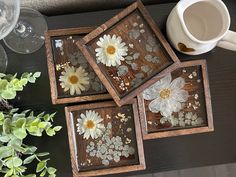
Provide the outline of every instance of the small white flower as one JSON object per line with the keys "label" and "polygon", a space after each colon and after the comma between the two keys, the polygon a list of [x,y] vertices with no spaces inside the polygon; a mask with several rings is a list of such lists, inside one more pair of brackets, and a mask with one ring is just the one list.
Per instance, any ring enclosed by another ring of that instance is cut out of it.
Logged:
{"label": "small white flower", "polygon": [[120,36],[113,35],[112,37],[109,35],[104,35],[104,36],[100,38],[98,42],[97,41],[98,48],[95,49],[96,53],[97,61],[102,63],[109,67],[112,66],[116,66],[121,64],[121,60],[122,61],[126,60],[124,58],[127,54],[128,48],[124,42],[122,42],[122,40]]}
{"label": "small white flower", "polygon": [[200,125],[204,122],[202,118],[200,117],[195,120],[195,125]]}
{"label": "small white flower", "polygon": [[66,70],[62,72],[60,77],[59,78],[60,84],[62,88],[63,88],[65,92],[69,90],[70,91],[70,95],[74,95],[75,93],[77,94],[81,94],[81,91],[85,91],[86,88],[85,87],[89,85],[89,79],[88,74],[80,65],[80,67],[76,69],[76,68],[72,66],[72,67],[67,66],[65,69]]}
{"label": "small white flower", "polygon": [[120,161],[120,157],[118,156],[114,156],[114,160],[115,162],[119,162]]}
{"label": "small white flower", "polygon": [[175,79],[171,82],[172,79],[171,74],[169,74],[163,78],[159,81],[154,84],[143,92],[143,98],[146,100],[152,100],[150,104],[149,103],[149,108],[151,112],[156,113],[160,112],[162,116],[166,117],[170,116],[173,112],[177,112],[181,110],[182,108],[182,103],[187,101],[189,95],[187,91],[183,89],[183,88],[185,84],[185,80],[181,77],[179,77]]}
{"label": "small white flower", "polygon": [[106,166],[110,165],[109,164],[109,161],[104,159],[103,161],[102,159],[102,164]]}
{"label": "small white flower", "polygon": [[55,40],[55,44],[56,48],[61,48],[63,45],[63,41],[61,40]]}
{"label": "small white flower", "polygon": [[82,113],[80,116],[81,117],[77,119],[78,123],[76,124],[77,126],[77,131],[80,135],[83,134],[84,134],[83,138],[87,139],[91,136],[92,139],[95,139],[99,137],[102,133],[105,127],[104,126],[101,122],[103,121],[103,120],[100,115],[96,112],[91,110],[88,111],[87,110],[85,114]]}

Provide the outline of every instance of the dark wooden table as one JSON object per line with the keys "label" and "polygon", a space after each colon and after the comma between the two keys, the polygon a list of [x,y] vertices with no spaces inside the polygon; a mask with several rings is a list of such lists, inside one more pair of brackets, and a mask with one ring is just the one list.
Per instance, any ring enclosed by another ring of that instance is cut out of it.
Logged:
{"label": "dark wooden table", "polygon": [[[236,162],[236,69],[236,52],[228,51],[220,48],[216,48],[207,54],[196,56],[187,56],[177,53],[179,57],[182,61],[193,59],[207,59],[208,68],[213,107],[215,131],[214,133],[208,133],[153,140],[144,142],[146,161],[147,167],[146,171],[126,174],[114,175],[122,177],[136,174],[157,172],[201,166]],[[47,69],[45,49],[44,47],[35,53],[30,55],[23,55],[15,54],[5,47],[9,58],[8,73],[14,73],[16,72],[20,74],[25,71],[41,71],[42,75],[36,84],[28,86],[22,93],[18,94],[17,99],[13,102],[15,106],[25,109],[31,108],[37,112],[43,111],[50,112],[58,111],[55,121],[55,123],[63,126],[63,130],[54,137],[50,138],[46,136],[42,138],[30,138],[27,142],[39,146],[39,151],[49,151],[51,155],[50,165],[55,166],[58,170],[58,177],[72,177],[66,124],[64,112],[64,105],[53,106],[51,103],[48,74]],[[105,11],[85,13],[70,15],[57,16],[47,17],[49,29],[67,28],[85,26],[95,26],[101,24],[121,10],[110,10]],[[165,35],[165,24],[167,16],[175,4],[170,2],[170,4],[154,5],[147,7],[152,16]],[[236,1],[229,0],[225,2],[229,9],[232,20],[231,30],[236,30]]]}

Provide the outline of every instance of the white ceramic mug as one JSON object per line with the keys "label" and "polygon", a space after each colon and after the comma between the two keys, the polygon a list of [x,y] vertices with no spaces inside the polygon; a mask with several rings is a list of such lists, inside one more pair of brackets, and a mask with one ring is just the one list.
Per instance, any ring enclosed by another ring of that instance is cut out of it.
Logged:
{"label": "white ceramic mug", "polygon": [[229,30],[230,24],[230,16],[227,8],[224,3],[220,0],[180,0],[171,12],[168,18],[166,26],[167,26],[167,34],[170,41],[173,46],[179,51],[186,54],[192,55],[196,55],[200,54],[205,53],[211,50],[216,46],[218,46],[230,50],[236,51],[236,32],[234,32]]}

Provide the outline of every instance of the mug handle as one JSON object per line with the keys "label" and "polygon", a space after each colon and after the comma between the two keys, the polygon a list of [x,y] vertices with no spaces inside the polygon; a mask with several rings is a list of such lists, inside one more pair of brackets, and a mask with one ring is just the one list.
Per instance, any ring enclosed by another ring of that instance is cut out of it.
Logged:
{"label": "mug handle", "polygon": [[222,48],[234,51],[236,51],[236,32],[234,32],[230,30],[228,30],[228,31],[224,37],[218,42],[217,46]]}

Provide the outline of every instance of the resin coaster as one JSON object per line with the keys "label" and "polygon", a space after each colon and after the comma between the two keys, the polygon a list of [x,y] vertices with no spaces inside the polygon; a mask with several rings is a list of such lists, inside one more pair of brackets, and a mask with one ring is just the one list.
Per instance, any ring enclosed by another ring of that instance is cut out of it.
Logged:
{"label": "resin coaster", "polygon": [[53,104],[77,102],[106,99],[110,97],[105,88],[81,52],[76,45],[76,42],[94,29],[95,28],[78,28],[74,29],[49,30],[45,35],[46,38],[45,43],[47,51],[47,56],[49,76],[50,82],[51,92],[51,96]]}
{"label": "resin coaster", "polygon": [[71,155],[72,166],[74,177],[81,176],[92,176],[112,174],[133,171],[141,170],[145,169],[145,164],[142,138],[137,105],[137,100],[133,99],[129,104],[119,107],[112,101],[68,107],[65,108],[66,114],[68,132]]}
{"label": "resin coaster", "polygon": [[190,134],[214,131],[213,124],[213,120],[209,84],[206,65],[205,59],[196,61],[183,62],[180,67],[176,68],[173,72],[162,77],[156,79],[156,83],[144,90],[144,92],[138,96],[139,108],[142,127],[143,135],[143,139],[153,139],[157,138]]}
{"label": "resin coaster", "polygon": [[129,100],[135,97],[142,91],[153,83],[152,79],[153,77],[166,72],[174,66],[179,60],[176,56],[147,11],[141,2],[142,1],[137,1],[117,15],[87,35],[81,40],[77,42],[77,44],[90,64],[93,68],[116,103],[120,106],[125,104]]}

